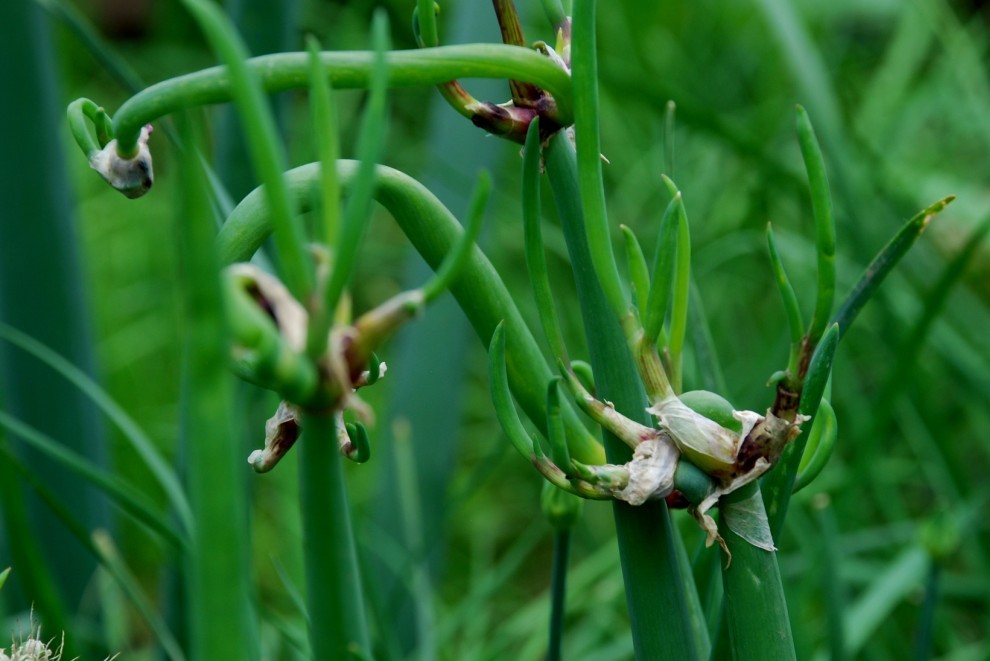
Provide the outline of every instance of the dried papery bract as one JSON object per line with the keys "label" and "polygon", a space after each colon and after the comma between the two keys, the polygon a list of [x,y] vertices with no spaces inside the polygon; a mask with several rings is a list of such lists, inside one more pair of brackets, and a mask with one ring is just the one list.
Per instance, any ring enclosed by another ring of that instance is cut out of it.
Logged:
{"label": "dried papery bract", "polygon": [[153,130],[152,124],[147,124],[141,130],[135,153],[127,157],[121,156],[118,151],[118,144],[116,140],[112,140],[90,157],[90,166],[95,170],[114,188],[129,198],[138,198],[147,193],[153,185],[153,170],[152,157],[147,143]]}

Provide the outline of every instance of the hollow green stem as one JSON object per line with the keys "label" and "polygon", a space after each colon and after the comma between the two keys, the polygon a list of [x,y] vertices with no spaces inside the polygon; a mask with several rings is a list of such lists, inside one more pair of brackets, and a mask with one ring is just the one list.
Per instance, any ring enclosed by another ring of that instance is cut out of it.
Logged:
{"label": "hollow green stem", "polygon": [[[234,415],[232,381],[226,366],[229,354],[220,283],[212,240],[215,232],[206,180],[192,146],[198,144],[193,127],[184,121],[182,136],[186,149],[180,164],[184,194],[177,229],[176,249],[182,265],[180,284],[184,306],[183,345],[184,350],[182,435],[188,470],[189,499],[193,512],[193,551],[189,556],[189,619],[192,658],[222,658],[232,654],[239,659],[257,659],[258,653],[248,566],[250,542],[247,528],[246,477]],[[223,630],[226,635],[218,637],[215,630]]]}
{"label": "hollow green stem", "polygon": [[436,18],[437,10],[435,0],[417,0],[414,18],[415,31],[421,44],[428,47],[435,47],[439,45],[439,41],[438,28]]}
{"label": "hollow green stem", "polygon": [[812,426],[810,434],[792,489],[792,493],[797,493],[816,479],[830,459],[837,439],[837,420],[833,409],[828,400],[823,398]]}
{"label": "hollow green stem", "polygon": [[[420,87],[436,85],[458,78],[510,78],[532,82],[552,95],[557,105],[559,124],[571,124],[573,116],[570,76],[547,58],[527,48],[494,44],[473,44],[388,52],[385,57],[390,87]],[[133,153],[142,126],[179,109],[226,102],[233,100],[232,78],[226,67],[214,67],[167,80],[149,87],[127,100],[113,117],[114,132],[121,154]],[[282,53],[251,58],[244,64],[257,77],[264,91],[271,93],[295,89],[305,89],[308,85],[308,53]],[[369,88],[375,54],[367,51],[335,51],[321,53],[320,58],[331,86],[336,89]]]}
{"label": "hollow green stem", "polygon": [[[670,380],[675,391],[681,391],[681,371],[682,357],[687,325],[690,297],[690,272],[691,250],[689,222],[683,200],[677,208],[679,219],[677,230],[677,249],[675,258],[672,288],[670,332],[669,346]],[[662,177],[672,196],[680,194],[670,177],[663,175]]]}
{"label": "hollow green stem", "polygon": [[556,465],[567,474],[572,474],[572,465],[567,443],[565,430],[561,414],[559,385],[562,378],[556,377],[548,383],[547,392],[548,437],[551,449],[551,458]]}
{"label": "hollow green stem", "polygon": [[[787,607],[775,552],[759,548],[738,535],[728,526],[720,526],[727,547],[732,556],[732,562],[722,570],[725,605],[724,613],[734,658],[743,659],[796,659]],[[752,482],[720,500],[724,505],[749,499],[762,509],[759,482]]]}
{"label": "hollow green stem", "polygon": [[[90,158],[112,139],[112,123],[104,109],[91,100],[85,98],[81,98],[72,102],[67,109],[67,117],[71,134],[86,156]],[[95,141],[89,129],[89,121],[93,124],[97,137]]]}
{"label": "hollow green stem", "polygon": [[332,414],[306,413],[304,417],[304,431],[300,443],[300,501],[303,524],[303,540],[309,632],[312,658],[319,659],[363,658],[371,654],[364,602],[341,457],[338,451]]}
{"label": "hollow green stem", "polygon": [[319,229],[314,233],[334,252],[338,245],[341,217],[340,190],[335,167],[330,167],[339,157],[339,148],[337,111],[330,86],[324,74],[320,59],[320,43],[314,36],[308,36],[307,41],[307,51],[309,58],[309,82],[312,129],[321,168],[321,209]]}
{"label": "hollow green stem", "polygon": [[560,0],[542,0],[542,5],[545,13],[550,23],[558,30],[566,21],[566,14]]}
{"label": "hollow green stem", "polygon": [[[506,367],[506,328],[503,321],[495,328],[489,348],[489,384],[496,415],[503,430],[514,448],[525,458],[531,462],[550,484],[569,493],[591,499],[609,499],[612,495],[608,490],[602,489],[578,479],[572,480],[557,466],[544,455],[537,439],[530,436],[516,413],[512,400]],[[547,420],[548,427],[557,421],[551,421],[548,413]]]}

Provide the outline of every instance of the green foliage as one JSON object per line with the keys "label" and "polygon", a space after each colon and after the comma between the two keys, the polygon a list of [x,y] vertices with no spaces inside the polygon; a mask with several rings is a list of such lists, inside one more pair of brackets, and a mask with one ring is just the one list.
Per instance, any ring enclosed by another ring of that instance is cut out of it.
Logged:
{"label": "green foliage", "polygon": [[[985,655],[989,539],[979,517],[990,495],[980,480],[990,461],[986,329],[990,321],[981,263],[989,230],[977,177],[990,141],[982,116],[990,98],[980,44],[988,29],[976,16],[964,24],[945,0],[832,6],[764,0],[705,10],[686,3],[594,2],[493,3],[504,43],[455,45],[447,2],[305,4],[299,25],[329,48],[250,58],[219,6],[197,0],[160,10],[156,30],[127,49],[147,88],[79,14],[58,0],[44,1],[50,14],[73,29],[58,36],[66,89],[92,97],[70,105],[69,132],[90,160],[109,153],[140,176],[147,122],[159,181],[140,202],[111,198],[79,157],[72,161],[90,295],[98,341],[70,328],[66,336],[95,348],[102,379],[91,378],[79,357],[5,315],[0,340],[98,407],[119,429],[107,465],[62,446],[72,440],[21,417],[0,392],[0,439],[5,525],[0,544],[14,568],[0,598],[0,613],[15,615],[37,598],[46,629],[59,627],[85,651],[198,658],[707,658],[779,658]],[[104,642],[86,612],[73,613],[19,499],[21,485],[33,490],[104,576],[101,606],[134,609]],[[397,351],[388,338],[445,299],[449,290],[487,352]],[[243,183],[215,175],[199,132],[219,119],[207,105],[236,104],[259,187],[240,201],[226,198]],[[38,469],[19,458],[19,447],[33,447],[112,502],[113,537],[70,510]],[[486,162],[450,167],[437,133],[453,121],[483,128],[456,149],[490,148]],[[437,361],[465,363],[457,403],[439,398]],[[405,291],[398,262],[410,248],[438,275]],[[382,428],[382,414],[411,400],[440,417]],[[479,169],[481,177],[460,222],[440,201],[444,187],[468,192]],[[379,491],[396,493],[402,514],[384,526],[369,514]],[[264,438],[268,469],[297,444],[271,474],[253,475],[243,459]],[[443,485],[418,482],[419,466],[454,466]],[[685,429],[701,435],[697,465],[681,459]],[[283,92],[284,137],[277,132],[266,95]],[[428,112],[424,88],[435,85],[451,109]],[[196,127],[175,132],[166,117],[188,109]],[[658,417],[682,393],[686,421]],[[71,420],[69,405],[41,397],[35,404]],[[232,351],[236,373],[250,382],[233,390],[225,362]],[[146,189],[140,178],[115,179],[127,195]],[[714,436],[732,444],[729,462],[718,463]],[[280,293],[261,283],[264,271],[286,282]],[[455,448],[429,437],[458,429]],[[188,38],[202,24],[209,48]],[[613,255],[621,226],[626,260]],[[281,400],[279,422],[263,421]],[[483,94],[479,77],[500,84]],[[1,292],[19,289],[8,274]]]}

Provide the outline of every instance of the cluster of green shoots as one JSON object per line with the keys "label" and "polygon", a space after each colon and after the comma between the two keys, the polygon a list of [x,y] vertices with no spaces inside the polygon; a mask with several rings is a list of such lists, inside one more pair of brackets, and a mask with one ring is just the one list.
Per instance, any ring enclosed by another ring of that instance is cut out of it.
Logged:
{"label": "cluster of green shoots", "polygon": [[[147,193],[153,180],[149,140],[152,122],[195,106],[234,101],[243,119],[260,187],[235,206],[216,236],[190,229],[190,245],[207,240],[199,274],[218,283],[201,306],[222,301],[229,361],[238,376],[277,393],[283,402],[267,426],[265,447],[248,459],[257,472],[269,471],[300,437],[310,636],[314,658],[340,658],[345,651],[371,654],[345,492],[325,477],[338,474],[339,455],[361,463],[371,456],[366,425],[374,416],[356,393],[385,375],[385,367],[376,354],[390,334],[446,290],[452,292],[489,352],[491,394],[499,420],[509,441],[549,482],[544,507],[565,534],[576,518],[576,497],[613,500],[635,648],[640,658],[705,658],[714,644],[696,616],[693,584],[678,560],[668,507],[687,508],[725,553],[726,630],[737,655],[787,659],[795,654],[772,541],[782,527],[790,495],[812,481],[826,464],[836,439],[836,423],[828,399],[831,364],[839,341],[879,284],[950,197],[918,213],[885,247],[841,305],[835,301],[835,232],[825,165],[808,115],[797,108],[797,134],[808,178],[816,230],[818,278],[812,319],[806,323],[768,227],[769,261],[787,313],[790,342],[788,363],[770,379],[776,394],[764,412],[738,411],[718,393],[683,389],[682,366],[691,296],[690,235],[685,201],[672,179],[662,178],[672,200],[662,215],[651,260],[629,228],[622,227],[628,278],[620,276],[606,212],[599,138],[594,0],[575,0],[572,13],[557,0],[543,0],[555,40],[527,45],[512,0],[494,0],[504,45],[440,46],[433,0],[417,2],[413,20],[419,51],[390,51],[383,15],[376,15],[371,51],[323,53],[313,39],[305,53],[284,53],[250,59],[224,15],[204,0],[184,0],[224,65],[158,83],[133,96],[111,117],[96,103],[82,98],[69,106],[70,129],[95,170],[129,198]],[[436,85],[450,105],[484,131],[524,144],[522,206],[526,259],[545,342],[553,361],[548,362],[496,271],[475,243],[489,191],[489,178],[481,173],[463,228],[431,193],[404,173],[379,165],[385,138],[387,87]],[[437,275],[426,284],[355,317],[346,294],[374,199],[386,208]],[[590,352],[589,363],[569,355],[555,311],[541,235],[540,176],[549,179],[573,267]],[[319,162],[289,170],[263,94],[296,88],[308,88]],[[355,162],[338,159],[334,89],[370,89]],[[208,199],[195,126],[186,119],[180,134],[185,178]],[[512,99],[504,103],[476,100],[457,80],[474,77],[506,79]],[[274,237],[274,266],[254,258],[267,236]],[[549,648],[559,651],[563,615],[556,611]],[[532,425],[527,429],[517,411],[517,402]],[[344,411],[354,411],[357,422],[345,423]],[[314,220],[307,230],[301,217],[307,211]],[[202,545],[209,525],[197,524]],[[582,414],[603,430],[593,434]],[[720,524],[708,511],[718,506]]]}

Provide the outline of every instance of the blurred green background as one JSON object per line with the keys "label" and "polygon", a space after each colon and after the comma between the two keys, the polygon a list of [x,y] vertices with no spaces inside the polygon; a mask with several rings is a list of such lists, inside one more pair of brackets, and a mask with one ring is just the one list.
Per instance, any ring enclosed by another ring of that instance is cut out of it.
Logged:
{"label": "blurred green background", "polygon": [[[794,129],[794,103],[806,106],[823,147],[838,220],[838,295],[847,292],[872,257],[907,218],[939,197],[958,195],[888,280],[841,345],[831,391],[839,422],[839,447],[822,476],[795,499],[779,556],[800,658],[841,654],[827,644],[841,627],[850,659],[909,658],[917,653],[923,610],[935,607],[932,656],[956,660],[990,658],[990,530],[987,523],[990,459],[990,277],[986,246],[978,243],[990,217],[990,13],[981,3],[943,0],[749,0],[729,3],[629,1],[599,4],[599,41],[606,190],[611,224],[627,224],[651,247],[666,199],[661,175],[663,110],[668,99],[677,103],[675,180],[684,193],[693,239],[693,276],[704,308],[691,329],[714,337],[728,398],[739,408],[762,410],[773,400],[766,378],[786,363],[788,330],[766,257],[765,226],[770,220],[805,313],[810,313],[815,271],[812,216]],[[176,160],[161,129],[152,138],[157,181],[150,194],[136,202],[119,196],[91,172],[66,131],[62,110],[69,100],[86,95],[113,111],[130,95],[65,16],[75,12],[93,25],[114,62],[150,83],[216,63],[196,28],[176,2],[93,0],[71,3],[13,0],[3,67],[6,105],[21,107],[2,157],[2,321],[55,344],[19,320],[42,308],[84,346],[76,356],[172,459],[178,461],[179,359],[174,237]],[[387,379],[366,393],[378,416],[370,464],[346,468],[375,630],[396,633],[382,658],[405,658],[420,652],[448,659],[541,658],[548,610],[550,530],[539,511],[540,479],[502,438],[489,401],[484,350],[450,299],[401,332],[380,355],[390,365]],[[385,163],[418,177],[460,216],[477,168],[491,168],[496,183],[482,244],[534,329],[538,328],[522,254],[518,146],[483,135],[426,89],[393,92]],[[289,659],[304,654],[304,626],[292,595],[302,575],[294,460],[250,479],[252,554],[264,658]],[[632,653],[610,508],[592,502],[575,534],[564,655],[572,659],[627,659]],[[411,1],[357,2],[232,0],[227,4],[254,54],[300,48],[304,34],[315,33],[327,49],[364,49],[373,8],[388,8],[395,48],[412,48]],[[155,643],[136,614],[103,574],[85,563],[55,581],[73,604],[72,629],[91,659],[122,651],[122,658],[156,658]],[[384,213],[378,213],[361,255],[353,296],[358,311],[426,278],[425,268]],[[167,614],[175,561],[149,532],[94,499],[87,521],[111,531],[124,559]],[[233,112],[220,106],[201,111],[210,121],[214,166],[236,201],[255,186]],[[79,446],[137,484],[154,484],[115,430],[93,425],[48,433]],[[549,203],[545,233],[558,303],[573,356],[585,354],[563,240]],[[498,41],[498,28],[488,2],[441,2],[441,42]],[[304,93],[274,98],[292,165],[315,160]],[[17,587],[16,540],[0,531],[0,568],[15,562],[14,576],[0,595],[0,638],[25,627],[27,596]],[[245,386],[238,388],[245,457],[263,442],[263,423],[278,404],[273,395]],[[43,370],[6,346],[0,406],[7,407]],[[675,512],[702,587],[717,579],[717,559],[687,515]],[[342,152],[350,157],[364,94],[340,92]],[[63,218],[47,229],[29,266],[13,268],[30,248],[16,231],[42,216]],[[536,0],[518,0],[529,40],[554,40]],[[476,97],[505,101],[509,90],[497,81],[465,81]],[[57,522],[36,518],[42,554],[60,547]],[[40,417],[58,418],[67,400],[42,387]],[[55,278],[71,283],[64,302],[30,288]],[[686,390],[701,385],[696,361],[687,356]],[[50,210],[29,205],[66,196]],[[409,422],[410,433],[395,433],[396,420]],[[38,72],[17,77],[33,61]]]}

